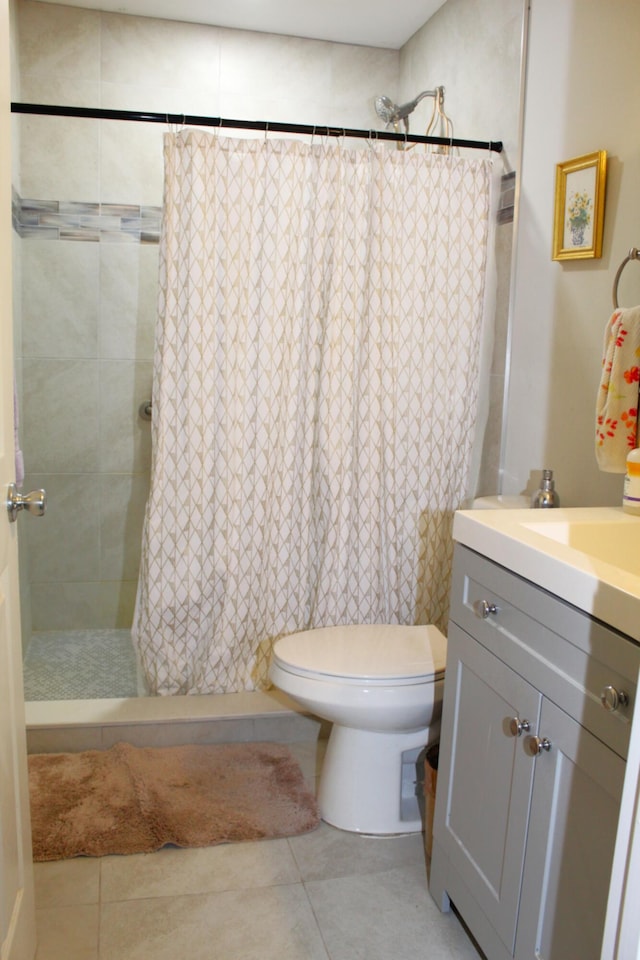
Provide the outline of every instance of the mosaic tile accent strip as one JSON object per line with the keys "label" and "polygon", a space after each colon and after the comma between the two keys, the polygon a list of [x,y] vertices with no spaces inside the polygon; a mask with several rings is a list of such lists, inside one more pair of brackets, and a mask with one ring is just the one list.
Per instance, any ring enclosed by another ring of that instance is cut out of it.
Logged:
{"label": "mosaic tile accent strip", "polygon": [[23,667],[25,701],[51,700],[119,698],[144,695],[138,676],[137,664],[129,630],[102,629],[103,630],[46,631],[34,634],[29,644]]}
{"label": "mosaic tile accent strip", "polygon": [[21,238],[34,237],[44,239],[98,242],[123,242],[153,244],[159,243],[162,207],[33,199],[24,199],[13,189],[12,194],[12,220],[14,228]]}
{"label": "mosaic tile accent strip", "polygon": [[[23,199],[12,187],[12,221],[14,230],[21,238],[34,237],[42,239],[100,242],[127,242],[149,244],[159,244],[162,211],[162,207],[31,199]],[[515,170],[501,177],[501,191],[497,219],[500,224],[514,222]]]}

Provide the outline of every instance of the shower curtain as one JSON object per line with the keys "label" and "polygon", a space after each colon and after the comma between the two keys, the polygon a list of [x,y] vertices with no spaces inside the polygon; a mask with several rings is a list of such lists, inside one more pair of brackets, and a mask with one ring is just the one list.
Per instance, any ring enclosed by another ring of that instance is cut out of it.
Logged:
{"label": "shower curtain", "polygon": [[291,631],[342,623],[445,623],[451,559],[451,518],[465,495],[477,411],[479,358],[489,229],[491,162],[372,146],[352,150],[339,143],[231,139],[193,130],[165,135],[165,188],[153,394],[153,459],[133,635],[150,689],[159,694],[234,692],[265,686],[272,640]]}

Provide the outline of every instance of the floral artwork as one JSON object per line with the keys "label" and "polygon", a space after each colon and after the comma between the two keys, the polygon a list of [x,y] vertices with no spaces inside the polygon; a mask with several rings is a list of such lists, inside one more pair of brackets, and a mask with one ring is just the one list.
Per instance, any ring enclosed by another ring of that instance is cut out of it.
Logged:
{"label": "floral artwork", "polygon": [[604,199],[606,168],[606,151],[599,151],[556,166],[556,188],[553,248],[553,259],[558,260],[601,256],[604,212]]}
{"label": "floral artwork", "polygon": [[571,195],[567,209],[568,221],[570,231],[571,245],[580,247],[584,245],[586,228],[591,224],[592,214],[593,199],[585,189],[580,191],[576,191]]}

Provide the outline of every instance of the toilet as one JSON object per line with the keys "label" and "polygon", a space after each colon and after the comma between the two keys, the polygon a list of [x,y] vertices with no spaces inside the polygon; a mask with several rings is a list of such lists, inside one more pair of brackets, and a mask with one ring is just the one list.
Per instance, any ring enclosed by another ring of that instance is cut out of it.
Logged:
{"label": "toilet", "polygon": [[376,624],[337,626],[313,629],[284,637],[275,642],[270,670],[272,683],[317,717],[333,722],[320,780],[318,799],[321,818],[342,830],[377,835],[417,832],[423,828],[419,809],[416,762],[425,746],[437,740],[439,734],[446,655],[446,637],[433,625],[410,626]]}

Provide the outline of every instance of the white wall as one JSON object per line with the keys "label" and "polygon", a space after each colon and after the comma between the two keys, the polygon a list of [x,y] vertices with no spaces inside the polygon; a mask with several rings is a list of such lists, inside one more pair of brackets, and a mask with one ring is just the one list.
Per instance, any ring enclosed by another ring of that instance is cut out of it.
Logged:
{"label": "white wall", "polygon": [[[612,311],[611,292],[615,271],[632,246],[640,246],[640,124],[638,120],[638,57],[640,49],[640,6],[636,0],[532,0],[531,7],[524,121],[524,139],[512,322],[512,338],[503,485],[506,494],[534,490],[542,467],[553,468],[563,506],[619,504],[622,493],[622,476],[599,473],[594,456],[594,413],[600,374],[604,326]],[[609,155],[603,251],[602,259],[555,262],[551,259],[556,164],[603,148]],[[640,303],[640,264],[629,263],[620,282],[620,304],[628,306]]]}

